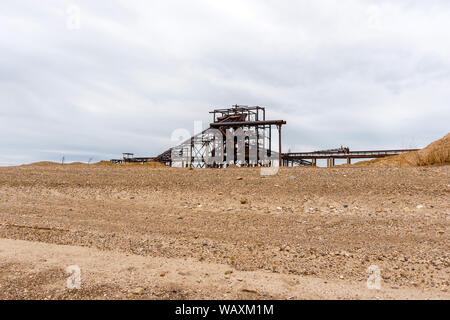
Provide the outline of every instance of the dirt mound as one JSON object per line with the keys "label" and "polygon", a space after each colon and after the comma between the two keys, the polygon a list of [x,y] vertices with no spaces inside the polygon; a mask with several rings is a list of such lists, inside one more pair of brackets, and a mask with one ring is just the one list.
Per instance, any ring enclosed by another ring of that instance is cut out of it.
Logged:
{"label": "dirt mound", "polygon": [[398,155],[375,159],[368,161],[363,161],[355,164],[355,166],[420,166],[443,165],[450,165],[450,133],[449,133],[441,139],[430,144],[425,148],[421,150],[406,153]]}
{"label": "dirt mound", "polygon": [[165,165],[164,164],[159,162],[155,162],[151,161],[152,162],[148,162],[144,164],[145,166],[156,167],[165,167]]}
{"label": "dirt mound", "polygon": [[101,161],[100,161],[96,163],[94,163],[94,165],[103,166],[110,166],[117,165],[112,163],[109,161],[103,160]]}
{"label": "dirt mound", "polygon": [[[139,166],[160,167],[165,167],[165,165],[159,162],[155,162],[151,161],[143,164],[141,163],[126,163],[118,164],[110,163],[112,162],[105,160],[100,161],[95,163],[90,164],[92,165],[99,166]],[[26,166],[38,166],[42,167],[55,166],[62,166],[62,164],[58,162],[45,161],[42,161],[33,163],[23,165]],[[64,163],[64,166],[70,165],[71,166],[88,166],[89,164],[81,162],[73,162],[69,163]]]}
{"label": "dirt mound", "polygon": [[151,161],[143,164],[141,163],[127,163],[115,164],[108,161],[103,160],[94,164],[94,165],[107,166],[140,166],[159,167],[165,167],[164,164],[163,164],[159,162],[155,162]]}
{"label": "dirt mound", "polygon": [[59,166],[64,165],[64,166],[68,165],[75,166],[84,165],[88,165],[87,163],[79,162],[72,162],[61,164],[60,162],[44,161],[39,161],[41,162],[36,162],[28,164],[25,164],[25,166],[38,166],[42,167],[49,166]]}
{"label": "dirt mound", "polygon": [[24,165],[28,166],[50,166],[61,165],[61,163],[54,162],[48,161],[42,161],[33,163],[27,164]]}
{"label": "dirt mound", "polygon": [[80,162],[71,162],[69,163],[64,163],[64,165],[76,165],[74,166],[79,165],[88,165],[88,163]]}

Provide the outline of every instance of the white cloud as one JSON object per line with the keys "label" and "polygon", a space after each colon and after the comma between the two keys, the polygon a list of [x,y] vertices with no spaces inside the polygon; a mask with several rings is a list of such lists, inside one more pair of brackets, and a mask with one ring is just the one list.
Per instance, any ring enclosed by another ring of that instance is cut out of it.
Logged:
{"label": "white cloud", "polygon": [[[116,156],[122,151],[132,151],[141,155],[155,155],[171,146],[170,138],[172,130],[183,127],[191,131],[194,120],[210,121],[209,110],[213,107],[225,107],[235,103],[268,106],[268,117],[288,120],[284,131],[286,147],[316,149],[347,145],[353,148],[404,147],[405,141],[414,141],[415,146],[423,146],[447,133],[450,111],[448,107],[450,79],[449,3],[445,1],[358,1],[354,0],[294,1],[124,1],[10,1],[0,3],[0,133],[2,137],[0,161],[4,163],[60,159],[62,150],[74,160],[87,160],[92,154],[101,159]],[[74,5],[80,7],[80,29],[67,29],[67,8]]]}

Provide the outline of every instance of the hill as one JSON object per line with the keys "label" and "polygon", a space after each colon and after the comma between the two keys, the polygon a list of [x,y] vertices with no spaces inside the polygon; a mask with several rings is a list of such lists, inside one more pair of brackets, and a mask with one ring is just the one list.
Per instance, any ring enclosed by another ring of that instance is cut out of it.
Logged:
{"label": "hill", "polygon": [[441,139],[431,143],[428,146],[421,150],[409,152],[403,154],[370,160],[371,161],[364,161],[354,164],[354,166],[423,166],[450,165],[450,133],[449,133]]}

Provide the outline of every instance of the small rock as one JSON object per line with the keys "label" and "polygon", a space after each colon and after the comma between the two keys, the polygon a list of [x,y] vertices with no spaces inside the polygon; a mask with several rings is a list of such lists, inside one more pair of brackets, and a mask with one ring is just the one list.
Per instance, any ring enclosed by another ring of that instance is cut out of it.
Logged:
{"label": "small rock", "polygon": [[143,293],[144,289],[140,287],[134,289],[130,292],[135,295],[139,295]]}
{"label": "small rock", "polygon": [[346,204],[343,205],[344,208],[348,208],[348,205]]}
{"label": "small rock", "polygon": [[244,288],[240,291],[250,293],[255,293],[256,295],[257,291],[250,289]]}
{"label": "small rock", "polygon": [[415,206],[417,207],[415,208],[420,209],[424,208],[424,206],[420,204],[420,205]]}
{"label": "small rock", "polygon": [[381,213],[382,211],[382,209],[378,208],[375,210],[377,213]]}
{"label": "small rock", "polygon": [[243,178],[241,177],[237,177],[236,180],[243,180]]}
{"label": "small rock", "polygon": [[233,273],[233,271],[231,270],[226,270],[225,273],[225,275],[229,275]]}
{"label": "small rock", "polygon": [[247,203],[247,199],[241,199],[240,202],[242,204],[246,204]]}

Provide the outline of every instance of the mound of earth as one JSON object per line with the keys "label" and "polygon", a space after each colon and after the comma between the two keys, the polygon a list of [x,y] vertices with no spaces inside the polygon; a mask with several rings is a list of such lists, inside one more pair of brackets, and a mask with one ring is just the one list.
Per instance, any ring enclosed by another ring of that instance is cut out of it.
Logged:
{"label": "mound of earth", "polygon": [[64,165],[64,166],[68,165],[75,166],[84,165],[88,165],[87,163],[79,162],[70,162],[62,164],[60,162],[44,161],[39,161],[41,162],[36,162],[28,164],[23,165],[26,166],[41,166],[39,167],[46,166],[59,166]]}
{"label": "mound of earth", "polygon": [[164,167],[164,164],[160,163],[161,162],[150,161],[146,163],[142,164],[143,163],[124,163],[118,164],[112,163],[109,161],[104,160],[96,163],[95,164],[95,165],[106,166],[141,166],[160,167]]}
{"label": "mound of earth", "polygon": [[403,154],[370,160],[371,161],[364,161],[356,163],[355,166],[420,166],[443,165],[450,165],[450,133],[449,133],[441,139],[430,144],[425,148],[421,150],[409,152]]}
{"label": "mound of earth", "polygon": [[49,161],[42,161],[38,162],[28,164],[25,164],[25,166],[52,166],[60,164],[60,163],[53,162]]}

